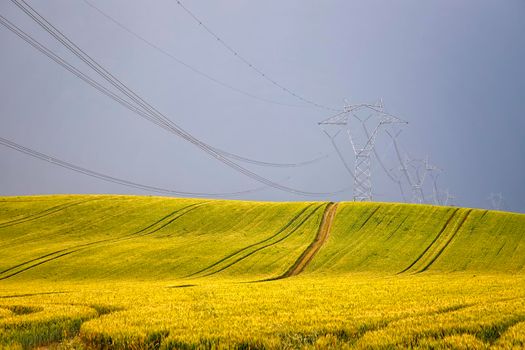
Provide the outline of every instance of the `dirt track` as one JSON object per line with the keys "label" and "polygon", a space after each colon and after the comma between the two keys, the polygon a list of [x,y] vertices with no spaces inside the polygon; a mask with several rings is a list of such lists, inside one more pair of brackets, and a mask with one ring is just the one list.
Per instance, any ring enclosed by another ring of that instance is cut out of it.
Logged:
{"label": "dirt track", "polygon": [[298,259],[292,266],[292,267],[281,276],[278,278],[285,278],[297,275],[297,274],[301,273],[310,262],[328,238],[336,213],[337,209],[337,203],[329,203],[326,208],[318,231],[316,236],[314,240],[307,248]]}

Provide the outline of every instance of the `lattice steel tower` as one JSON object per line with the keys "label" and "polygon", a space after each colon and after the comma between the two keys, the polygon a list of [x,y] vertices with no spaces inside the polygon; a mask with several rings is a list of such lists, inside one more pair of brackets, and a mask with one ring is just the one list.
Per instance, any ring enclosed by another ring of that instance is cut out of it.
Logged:
{"label": "lattice steel tower", "polygon": [[488,199],[491,203],[491,209],[494,210],[500,210],[504,209],[504,199],[502,194],[501,192],[499,193],[491,193]]}
{"label": "lattice steel tower", "polygon": [[[372,201],[371,157],[374,150],[376,139],[382,128],[387,124],[400,123],[407,124],[403,120],[385,112],[382,100],[375,104],[345,105],[343,111],[318,123],[323,127],[324,131],[331,140],[347,170],[353,178],[353,201]],[[347,134],[350,142],[354,157],[354,170],[352,171],[345,161],[334,140],[336,136],[340,133],[341,129],[346,129]],[[328,127],[336,127],[336,132],[331,134]]]}

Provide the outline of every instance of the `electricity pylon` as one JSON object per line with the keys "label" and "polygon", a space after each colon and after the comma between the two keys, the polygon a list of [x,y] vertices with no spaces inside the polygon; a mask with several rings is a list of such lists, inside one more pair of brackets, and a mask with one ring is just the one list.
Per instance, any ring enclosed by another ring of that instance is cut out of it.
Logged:
{"label": "electricity pylon", "polygon": [[402,174],[406,181],[407,185],[411,188],[412,194],[411,202],[416,203],[427,203],[424,186],[429,176],[433,182],[432,187],[432,200],[434,204],[443,204],[445,200],[441,199],[440,192],[437,186],[437,178],[442,170],[439,168],[430,164],[427,157],[419,159],[412,158],[407,154],[403,157],[399,146],[397,140],[400,134],[401,130],[396,133],[386,130],[387,135],[391,138],[399,164],[399,168],[397,170]]}
{"label": "electricity pylon", "polygon": [[445,192],[445,196],[443,205],[448,206],[456,206],[456,196],[450,193],[449,189],[446,189]]}
{"label": "electricity pylon", "polygon": [[491,209],[496,210],[502,210],[504,205],[504,199],[502,193],[491,193],[488,198],[488,199],[491,203]]}
{"label": "electricity pylon", "polygon": [[432,190],[433,204],[438,205],[442,205],[443,203],[441,192],[438,188],[437,181],[439,176],[442,172],[442,169],[435,167],[434,166],[433,172],[432,170],[429,174],[432,180]]}
{"label": "electricity pylon", "polygon": [[[439,169],[429,163],[428,156],[423,159],[407,159],[404,165],[403,165],[407,172],[413,176],[409,176],[409,182],[412,188],[412,202],[417,203],[426,203],[427,199],[425,195],[424,186],[429,174],[432,178],[432,173],[438,171]],[[437,191],[436,183],[434,181],[434,185],[433,192],[435,201],[435,195]]]}
{"label": "electricity pylon", "polygon": [[[375,143],[379,133],[385,125],[397,123],[404,124],[408,123],[399,118],[385,112],[382,99],[377,104],[369,104],[345,105],[343,111],[318,123],[330,139],[340,158],[353,179],[353,201],[372,201],[371,161],[371,156],[374,151]],[[354,170],[352,171],[345,160],[335,141],[335,137],[340,133],[341,129],[345,129],[354,155]],[[329,126],[338,128],[336,132],[332,134],[327,130]]]}

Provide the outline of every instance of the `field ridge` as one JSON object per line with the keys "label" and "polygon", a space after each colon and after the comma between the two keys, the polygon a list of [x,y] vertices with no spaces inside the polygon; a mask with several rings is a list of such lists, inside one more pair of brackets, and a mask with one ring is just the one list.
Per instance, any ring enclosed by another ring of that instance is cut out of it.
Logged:
{"label": "field ridge", "polygon": [[388,275],[442,271],[502,271],[516,273],[525,272],[525,215],[477,209],[393,203],[323,202],[260,202],[104,195],[72,196],[41,196],[47,200],[27,201],[27,197],[16,197],[6,201],[0,200],[0,223],[18,223],[0,228],[0,280],[50,278],[55,279],[138,278],[174,278],[235,277],[252,281],[283,278],[301,274],[375,273]]}

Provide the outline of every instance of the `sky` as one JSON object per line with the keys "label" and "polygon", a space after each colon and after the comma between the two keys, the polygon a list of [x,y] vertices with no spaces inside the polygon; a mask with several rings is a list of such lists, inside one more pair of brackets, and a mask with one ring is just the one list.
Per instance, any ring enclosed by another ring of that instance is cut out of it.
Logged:
{"label": "sky", "polygon": [[[316,162],[290,168],[268,167],[235,161],[238,165],[287,188],[322,194],[314,197],[292,193],[260,183],[215,159],[193,144],[132,113],[52,61],[0,25],[0,137],[79,166],[128,181],[185,192],[215,193],[248,192],[225,196],[232,199],[292,201],[317,200],[352,201],[353,181],[318,122],[336,114],[332,111],[309,104],[271,83],[266,77],[304,99],[339,110],[346,104],[374,103],[382,98],[386,112],[407,121],[397,139],[403,159],[425,159],[440,171],[436,181],[439,193],[450,193],[450,204],[491,209],[490,193],[502,193],[504,210],[525,213],[525,20],[525,1],[323,1],[301,0],[279,1],[185,1],[181,3],[206,26],[200,25],[174,0],[143,1],[105,0],[25,0],[31,6],[118,79],[180,127],[207,144],[244,157],[274,163],[298,163],[319,158]],[[107,193],[157,195],[152,192],[124,186],[79,174],[31,157],[0,145],[0,195],[17,195],[71,193]],[[98,82],[104,81],[9,1],[1,1],[0,14]],[[374,201],[403,201],[399,189],[373,156],[370,167]],[[376,151],[390,173],[400,177],[400,166],[385,128],[378,129]],[[353,169],[354,153],[344,131],[335,139],[347,163]],[[424,181],[427,202],[433,202],[431,176]],[[91,6],[89,2],[120,23],[127,31]],[[410,185],[405,184],[405,200],[412,200]],[[263,73],[264,77],[239,59],[239,55]],[[219,36],[235,55],[205,29]],[[155,49],[128,31],[145,38]],[[193,70],[205,73],[211,80]]]}

